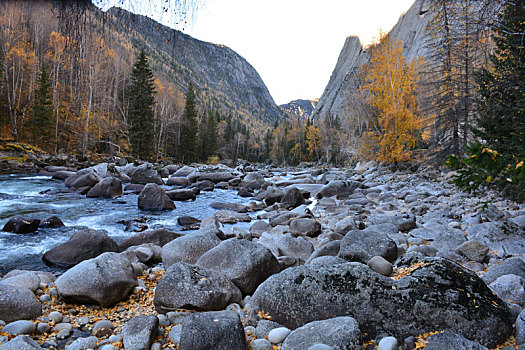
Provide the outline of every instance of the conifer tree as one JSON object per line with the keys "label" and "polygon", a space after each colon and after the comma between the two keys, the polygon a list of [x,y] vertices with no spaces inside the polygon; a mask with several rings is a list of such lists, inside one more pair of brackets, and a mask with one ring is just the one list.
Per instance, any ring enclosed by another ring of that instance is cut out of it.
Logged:
{"label": "conifer tree", "polygon": [[53,126],[53,112],[52,101],[50,95],[51,84],[45,65],[42,65],[41,71],[37,81],[37,88],[35,92],[35,101],[33,107],[33,113],[31,121],[31,129],[32,137],[39,146],[43,146],[51,141],[50,138]]}
{"label": "conifer tree", "polygon": [[129,137],[132,152],[137,156],[144,159],[151,158],[154,152],[154,114],[153,107],[155,100],[154,78],[143,48],[140,52],[136,62],[133,67],[131,74],[131,84],[128,88],[129,110],[128,115]]}
{"label": "conifer tree", "polygon": [[525,44],[524,40],[525,34],[525,0],[511,0],[506,3],[501,19],[495,26],[495,34],[494,39],[496,46],[494,53],[490,57],[490,67],[482,69],[476,75],[480,97],[478,101],[478,108],[477,127],[474,131],[476,135],[486,141],[490,147],[495,149],[506,156],[521,158],[525,157]]}
{"label": "conifer tree", "polygon": [[196,160],[197,156],[197,114],[194,88],[192,83],[190,82],[188,86],[188,92],[186,98],[182,126],[180,148],[181,162],[190,163]]}
{"label": "conifer tree", "polygon": [[205,155],[206,159],[207,159],[215,154],[217,150],[218,134],[218,130],[216,117],[210,113],[207,120],[206,126]]}

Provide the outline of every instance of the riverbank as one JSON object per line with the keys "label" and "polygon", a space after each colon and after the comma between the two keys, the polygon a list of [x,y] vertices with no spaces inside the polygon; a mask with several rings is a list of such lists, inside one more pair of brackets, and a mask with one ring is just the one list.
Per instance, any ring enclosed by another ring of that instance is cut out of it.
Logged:
{"label": "riverbank", "polygon": [[[524,340],[525,272],[525,207],[490,195],[474,196],[459,191],[447,181],[451,175],[430,167],[397,170],[373,163],[361,164],[353,169],[277,169],[246,166],[235,169],[220,166],[164,167],[125,165],[117,160],[114,164],[98,165],[90,170],[50,167],[38,170],[41,174],[63,179],[65,191],[82,197],[113,178],[124,184],[121,197],[117,188],[109,186],[94,192],[118,199],[133,196],[137,210],[142,195],[144,204],[175,221],[182,204],[195,205],[206,190],[224,189],[239,194],[238,200],[217,204],[213,216],[203,217],[197,230],[189,231],[183,236],[168,234],[174,230],[148,230],[134,234],[131,245],[111,244],[112,237],[104,233],[80,232],[84,246],[89,246],[88,240],[106,242],[106,249],[89,249],[90,256],[65,272],[55,282],[53,276],[22,272],[16,282],[18,287],[33,290],[23,303],[1,300],[7,312],[0,319],[16,314],[12,309],[17,305],[35,312],[25,316],[24,329],[8,325],[2,329],[2,343],[28,341],[15,335],[26,333],[41,346],[63,348],[69,343],[71,349],[104,348],[160,348],[270,349],[274,346],[285,349],[359,349],[376,344],[382,349],[394,348],[393,343],[408,349],[421,348],[425,343],[431,349],[496,347],[506,342],[513,345]],[[13,276],[7,274],[0,285],[14,285]],[[130,185],[135,194],[124,194]],[[229,226],[243,220],[243,226]]]}

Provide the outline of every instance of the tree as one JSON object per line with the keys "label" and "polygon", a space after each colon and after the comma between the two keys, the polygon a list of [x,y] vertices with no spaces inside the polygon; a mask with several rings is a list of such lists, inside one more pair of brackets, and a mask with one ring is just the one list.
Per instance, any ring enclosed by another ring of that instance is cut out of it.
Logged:
{"label": "tree", "polygon": [[210,110],[206,123],[201,129],[202,147],[201,157],[203,161],[205,161],[216,153],[217,149],[218,135],[217,122],[216,118]]}
{"label": "tree", "polygon": [[182,125],[180,148],[181,161],[189,163],[195,161],[197,157],[197,120],[196,99],[193,85],[190,81],[188,88],[183,116]]}
{"label": "tree", "polygon": [[494,39],[496,46],[494,52],[490,57],[490,65],[477,72],[476,77],[479,92],[477,126],[474,130],[476,135],[486,141],[489,147],[493,148],[508,157],[513,157],[521,158],[525,157],[525,45],[524,41],[525,33],[525,0],[510,0],[506,4],[500,21],[494,27],[495,34]]}
{"label": "tree", "polygon": [[138,157],[147,159],[153,155],[154,135],[154,114],[153,107],[155,99],[154,77],[143,49],[142,48],[137,59],[132,69],[131,76],[131,84],[128,88],[129,110],[128,114],[129,132],[129,138],[132,152]]}
{"label": "tree", "polygon": [[41,146],[49,144],[53,127],[53,108],[50,94],[51,84],[45,65],[42,65],[41,72],[37,80],[37,89],[35,92],[35,101],[33,107],[33,113],[31,121],[31,130],[33,139],[38,141],[37,143]]}
{"label": "tree", "polygon": [[370,62],[364,66],[366,73],[366,78],[361,90],[367,94],[370,107],[372,111],[372,133],[376,140],[376,145],[378,149],[378,160],[388,162],[407,161],[410,156],[410,149],[415,146],[416,137],[415,132],[421,126],[417,115],[416,94],[416,86],[417,76],[415,63],[407,63],[402,55],[403,51],[402,42],[394,41],[387,35],[382,35],[379,44],[370,50],[371,58]]}
{"label": "tree", "polygon": [[307,128],[306,137],[306,141],[308,154],[310,160],[319,160],[320,139],[319,134],[319,129],[313,125],[310,124]]}

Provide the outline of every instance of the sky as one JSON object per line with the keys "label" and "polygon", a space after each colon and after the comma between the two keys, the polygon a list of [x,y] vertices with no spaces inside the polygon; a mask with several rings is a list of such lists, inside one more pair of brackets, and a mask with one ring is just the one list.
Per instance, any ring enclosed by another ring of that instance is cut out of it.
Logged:
{"label": "sky", "polygon": [[[277,104],[283,104],[296,99],[312,99],[320,97],[328,82],[346,38],[351,35],[358,35],[364,44],[370,44],[378,35],[380,30],[387,32],[395,25],[401,15],[409,9],[415,0],[206,0],[202,0],[192,23],[179,25],[178,29],[198,39],[228,46],[247,60],[259,73]],[[145,5],[130,9],[135,12],[147,15],[169,25],[173,24],[163,11],[151,14],[151,9],[159,6]],[[161,3],[166,0],[150,0],[139,3]],[[120,1],[119,6],[126,7],[126,1]]]}

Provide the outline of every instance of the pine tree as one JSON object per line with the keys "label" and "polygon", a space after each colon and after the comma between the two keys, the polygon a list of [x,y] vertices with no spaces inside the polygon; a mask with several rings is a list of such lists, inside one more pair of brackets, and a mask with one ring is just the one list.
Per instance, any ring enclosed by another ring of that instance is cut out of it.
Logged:
{"label": "pine tree", "polygon": [[474,131],[476,135],[486,141],[490,147],[509,157],[516,157],[521,158],[525,157],[525,45],[524,41],[525,33],[525,0],[513,0],[506,3],[501,19],[495,26],[495,34],[494,39],[496,46],[494,53],[490,57],[491,67],[481,69],[476,75],[480,97],[478,101],[478,108],[477,127]]}
{"label": "pine tree", "polygon": [[188,86],[188,92],[186,98],[185,106],[182,125],[180,149],[181,147],[181,161],[183,162],[190,163],[196,160],[197,156],[197,115],[195,95],[193,84],[190,82]]}
{"label": "pine tree", "polygon": [[35,141],[39,146],[43,146],[49,143],[53,127],[53,111],[52,102],[50,94],[51,84],[45,65],[42,65],[41,71],[37,81],[37,88],[35,92],[35,101],[33,107],[33,115],[30,123],[32,136]]}
{"label": "pine tree", "polygon": [[143,48],[140,52],[137,60],[133,67],[131,74],[131,85],[128,87],[127,96],[129,100],[128,123],[129,127],[129,139],[132,152],[137,156],[144,159],[151,158],[154,152],[154,114],[153,107],[155,100],[154,78]]}
{"label": "pine tree", "polygon": [[206,127],[206,137],[207,135],[205,153],[207,159],[215,154],[217,150],[218,134],[218,130],[217,121],[215,117],[210,113],[207,120]]}

